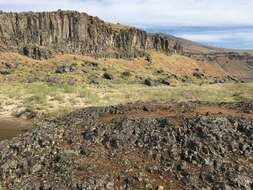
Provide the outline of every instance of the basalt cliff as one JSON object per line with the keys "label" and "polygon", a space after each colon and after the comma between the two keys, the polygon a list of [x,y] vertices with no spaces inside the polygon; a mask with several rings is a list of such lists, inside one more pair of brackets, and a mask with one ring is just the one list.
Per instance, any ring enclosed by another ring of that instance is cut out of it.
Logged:
{"label": "basalt cliff", "polygon": [[249,51],[240,51],[214,48],[205,46],[186,40],[177,38],[173,36],[160,34],[151,34],[137,28],[104,22],[98,18],[90,16],[85,13],[81,13],[73,11],[57,11],[55,12],[32,12],[10,13],[0,12],[0,50],[5,51],[18,52],[36,59],[48,58],[56,54],[63,53],[98,56],[120,58],[149,57],[149,52],[153,50],[160,51],[169,54],[177,53],[191,57],[197,60],[219,65],[227,72],[241,78],[248,79],[253,78],[253,52]]}
{"label": "basalt cliff", "polygon": [[18,51],[25,55],[30,55],[34,58],[45,58],[52,53],[69,53],[91,55],[96,55],[122,57],[130,57],[143,56],[146,51],[155,47],[158,49],[163,49],[167,48],[169,51],[173,49],[181,49],[176,46],[176,42],[167,41],[161,42],[162,38],[150,36],[144,31],[135,28],[110,24],[103,21],[96,17],[92,17],[84,13],[81,13],[69,11],[57,11],[58,12],[26,13],[2,13],[0,16],[1,20],[0,27],[2,49]]}

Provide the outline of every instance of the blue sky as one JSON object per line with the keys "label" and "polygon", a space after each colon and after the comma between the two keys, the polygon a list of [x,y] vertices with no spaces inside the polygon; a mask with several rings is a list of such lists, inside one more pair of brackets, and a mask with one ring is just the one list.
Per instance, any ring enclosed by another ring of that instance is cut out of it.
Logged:
{"label": "blue sky", "polygon": [[150,32],[154,32],[165,33],[177,36],[183,38],[198,42],[203,44],[212,46],[217,47],[231,48],[238,49],[253,49],[253,26],[208,26],[169,26],[167,27],[161,27],[157,28],[155,27],[151,27],[143,28],[146,30]]}
{"label": "blue sky", "polygon": [[[178,36],[197,41],[202,43],[225,47],[236,48],[253,49],[253,0],[44,0],[40,1],[36,0],[0,0],[0,9],[6,11],[41,11],[62,9],[83,11],[95,16],[97,16],[107,21],[133,25],[153,31],[157,31],[168,32]],[[229,43],[232,38],[233,42]]]}

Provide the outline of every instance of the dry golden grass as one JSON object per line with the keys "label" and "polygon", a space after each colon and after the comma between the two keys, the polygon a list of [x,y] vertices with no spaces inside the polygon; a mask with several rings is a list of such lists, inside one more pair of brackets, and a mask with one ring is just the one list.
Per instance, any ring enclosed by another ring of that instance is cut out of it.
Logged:
{"label": "dry golden grass", "polygon": [[117,59],[107,59],[102,61],[105,67],[108,68],[112,68],[119,72],[126,71],[126,70],[131,71],[133,71],[140,74],[149,74],[153,72],[153,69],[148,69],[146,68],[150,65],[149,64],[144,58],[138,58],[140,59],[136,59],[129,61],[131,60]]}
{"label": "dry golden grass", "polygon": [[162,53],[153,52],[152,55],[153,63],[149,64],[144,58],[138,58],[133,60],[117,59],[106,59],[102,58],[96,59],[90,56],[73,55],[67,54],[63,55],[59,54],[50,59],[46,60],[35,60],[19,54],[15,53],[0,53],[0,59],[3,61],[16,61],[21,62],[25,64],[40,64],[48,67],[59,64],[66,63],[77,63],[83,61],[92,61],[97,62],[106,67],[113,68],[117,71],[129,70],[145,74],[150,74],[154,71],[159,70],[163,70],[172,74],[181,75],[192,75],[193,71],[198,68],[204,72],[208,75],[213,76],[223,76],[227,73],[218,65],[211,65],[207,63],[199,62],[190,58],[180,55],[173,55],[169,56]]}
{"label": "dry golden grass", "polygon": [[153,52],[152,55],[153,61],[155,66],[171,73],[181,75],[191,75],[194,70],[198,68],[204,72],[208,75],[213,76],[223,76],[226,74],[225,72],[220,66],[216,65],[211,65],[207,63],[199,62],[193,59],[180,55],[176,55],[176,54],[169,56],[166,55],[162,53]]}
{"label": "dry golden grass", "polygon": [[145,58],[140,58],[129,61],[130,60],[116,59],[112,59],[102,60],[103,63],[108,66],[113,67],[119,70],[130,70],[144,74],[150,74],[157,70],[162,70],[169,73],[184,76],[186,75],[190,77],[195,69],[199,69],[208,75],[213,76],[222,76],[226,75],[226,72],[218,65],[211,65],[207,63],[199,62],[190,58],[180,55],[171,55],[169,56],[162,53],[153,52],[152,55],[153,63],[151,64],[146,61]]}
{"label": "dry golden grass", "polygon": [[76,55],[68,54],[61,55],[63,54],[60,54],[56,55],[52,58],[48,60],[45,61],[52,62],[68,62],[72,63],[70,62],[86,61],[95,61],[97,60],[93,57],[89,56]]}
{"label": "dry golden grass", "polygon": [[0,54],[0,59],[1,61],[12,62],[21,62],[25,64],[28,63],[40,63],[40,61],[36,60],[33,59],[19,54],[17,53],[7,53],[3,52],[1,53]]}

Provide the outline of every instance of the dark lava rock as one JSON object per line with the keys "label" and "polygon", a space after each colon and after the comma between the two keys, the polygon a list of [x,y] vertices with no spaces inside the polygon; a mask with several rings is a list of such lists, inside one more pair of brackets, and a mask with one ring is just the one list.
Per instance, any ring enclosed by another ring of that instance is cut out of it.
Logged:
{"label": "dark lava rock", "polygon": [[113,80],[113,75],[111,73],[107,72],[106,71],[103,75],[104,78],[108,80]]}
{"label": "dark lava rock", "polygon": [[129,77],[131,76],[131,72],[129,71],[124,71],[122,74],[122,76]]}
{"label": "dark lava rock", "polygon": [[20,64],[18,63],[20,62],[0,62],[0,75],[7,75],[11,74],[14,69],[17,69]]}
{"label": "dark lava rock", "polygon": [[160,69],[155,72],[157,74],[163,74],[164,72],[164,70]]}
{"label": "dark lava rock", "polygon": [[253,169],[253,146],[252,139],[253,117],[243,112],[236,112],[230,115],[226,109],[235,109],[240,110],[244,103],[204,104],[205,107],[209,106],[210,110],[218,106],[227,111],[223,113],[209,113],[196,111],[204,103],[192,103],[173,103],[157,104],[153,103],[145,104],[133,104],[105,107],[92,107],[78,110],[63,117],[45,121],[31,132],[26,133],[14,139],[0,142],[0,185],[8,189],[105,189],[220,189],[252,189]]}
{"label": "dark lava rock", "polygon": [[50,76],[47,78],[47,82],[51,84],[61,84],[62,83],[60,79],[58,77],[54,76]]}
{"label": "dark lava rock", "polygon": [[152,63],[152,57],[149,53],[146,57],[146,61],[149,61],[147,62]]}
{"label": "dark lava rock", "polygon": [[55,72],[58,73],[62,74],[63,73],[70,73],[76,71],[76,67],[72,65],[60,65],[62,66],[58,66]]}
{"label": "dark lava rock", "polygon": [[90,85],[91,84],[98,85],[99,83],[99,79],[96,75],[92,75],[88,77]]}
{"label": "dark lava rock", "polygon": [[158,84],[156,80],[149,79],[145,79],[144,82],[145,85],[150,86],[156,86]]}
{"label": "dark lava rock", "polygon": [[226,79],[229,81],[239,82],[241,81],[237,78],[233,76],[229,75],[225,77],[227,78]]}
{"label": "dark lava rock", "polygon": [[171,82],[169,80],[165,79],[164,79],[160,81],[162,85],[163,84],[169,86],[171,85]]}
{"label": "dark lava rock", "polygon": [[14,69],[18,68],[21,64],[22,63],[16,62],[0,62],[0,67],[3,67],[7,69]]}
{"label": "dark lava rock", "polygon": [[150,79],[149,78],[144,80],[144,84],[148,86],[157,86],[161,84],[169,86],[171,85],[170,81],[166,79],[158,80],[156,80]]}
{"label": "dark lava rock", "polygon": [[4,75],[8,75],[11,74],[11,70],[7,68],[0,68],[0,74]]}
{"label": "dark lava rock", "polygon": [[25,46],[21,48],[20,47],[19,53],[20,51],[20,54],[30,57],[34,59],[40,59],[38,60],[44,59],[48,59],[52,57],[52,53],[49,49],[42,47],[44,48],[34,45],[36,46]]}
{"label": "dark lava rock", "polygon": [[94,67],[98,67],[98,63],[97,62],[89,61],[85,61],[80,64],[83,66],[87,66]]}
{"label": "dark lava rock", "polygon": [[198,69],[195,69],[193,73],[193,76],[199,79],[203,79],[206,78],[204,73]]}

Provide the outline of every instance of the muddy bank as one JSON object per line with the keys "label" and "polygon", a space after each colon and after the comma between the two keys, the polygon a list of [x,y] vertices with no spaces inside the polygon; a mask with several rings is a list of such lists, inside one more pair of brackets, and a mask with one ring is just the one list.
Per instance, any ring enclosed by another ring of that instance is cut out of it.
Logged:
{"label": "muddy bank", "polygon": [[10,139],[19,135],[31,129],[32,127],[32,121],[21,119],[13,117],[8,117],[0,116],[0,140]]}

